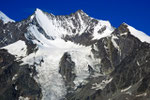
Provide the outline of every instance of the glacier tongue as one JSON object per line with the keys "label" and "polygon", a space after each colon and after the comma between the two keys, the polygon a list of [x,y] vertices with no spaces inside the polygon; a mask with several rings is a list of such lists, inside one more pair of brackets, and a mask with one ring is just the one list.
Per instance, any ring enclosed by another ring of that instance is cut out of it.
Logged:
{"label": "glacier tongue", "polygon": [[[25,56],[22,60],[24,65],[25,64],[36,65],[36,69],[38,73],[36,77],[35,78],[36,81],[41,85],[43,97],[43,100],[59,100],[63,98],[66,94],[66,88],[62,77],[59,73],[59,63],[61,58],[65,52],[67,52],[71,54],[72,59],[75,63],[76,66],[75,71],[75,72],[77,76],[74,82],[77,87],[81,82],[82,82],[89,76],[88,69],[88,65],[92,65],[93,64],[92,60],[89,56],[91,53],[91,48],[90,46],[88,47],[76,44],[70,41],[66,42],[62,39],[61,38],[57,38],[54,40],[50,40],[45,37],[42,33],[40,33],[35,25],[30,25],[28,28],[28,30],[29,34],[30,34],[36,38],[32,40],[34,44],[38,44],[37,45],[38,50],[37,51],[30,54],[31,55]],[[11,45],[14,46],[15,46],[19,43],[17,42],[13,44]],[[11,51],[9,52],[14,54],[14,50],[12,53]],[[43,59],[43,63],[42,61]]]}
{"label": "glacier tongue", "polygon": [[0,20],[2,20],[5,24],[9,22],[15,22],[15,21],[6,16],[3,12],[0,11]]}

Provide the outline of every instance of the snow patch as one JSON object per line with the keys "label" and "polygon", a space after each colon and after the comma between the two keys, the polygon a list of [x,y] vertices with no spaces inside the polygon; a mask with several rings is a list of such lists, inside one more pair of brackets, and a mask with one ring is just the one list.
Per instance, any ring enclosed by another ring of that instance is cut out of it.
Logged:
{"label": "snow patch", "polygon": [[120,36],[124,36],[128,34],[128,32],[124,32],[126,33],[120,33]]}
{"label": "snow patch", "polygon": [[99,51],[98,47],[97,47],[94,43],[93,48],[95,51]]}
{"label": "snow patch", "polygon": [[29,100],[31,99],[27,97],[23,97],[21,96],[20,95],[19,100]]}
{"label": "snow patch", "polygon": [[[100,39],[111,35],[111,34],[114,30],[114,29],[111,25],[109,21],[105,21],[99,20],[97,25],[94,27],[94,31],[93,36],[94,37],[93,40],[96,39]],[[101,33],[100,31],[101,29]],[[100,33],[99,34],[99,32],[100,32]]]}
{"label": "snow patch", "polygon": [[120,48],[117,43],[116,44],[115,38],[112,37],[111,40],[113,44],[116,49],[120,50]]}
{"label": "snow patch", "polygon": [[136,95],[136,97],[147,96],[147,93],[144,93]]}
{"label": "snow patch", "polygon": [[130,86],[126,88],[121,90],[121,92],[125,92],[129,90],[132,86]]}
{"label": "snow patch", "polygon": [[18,88],[19,87],[15,86],[15,90],[18,90]]}
{"label": "snow patch", "polygon": [[99,89],[103,90],[107,84],[111,82],[113,78],[108,79],[102,80],[102,82],[100,83],[96,83],[92,84],[92,88],[91,89],[99,90]]}
{"label": "snow patch", "polygon": [[15,74],[12,79],[13,82],[16,78],[17,78],[18,74]]}
{"label": "snow patch", "polygon": [[113,44],[113,45],[118,51],[121,56],[121,50],[119,46],[116,42],[115,39],[119,39],[115,36],[112,36],[111,40]]}
{"label": "snow patch", "polygon": [[140,66],[139,62],[137,60],[137,65]]}
{"label": "snow patch", "polygon": [[20,57],[25,57],[27,52],[27,47],[24,41],[20,40],[7,46],[3,47],[3,49],[7,49],[9,53],[10,53],[16,56],[17,59],[20,59]]}

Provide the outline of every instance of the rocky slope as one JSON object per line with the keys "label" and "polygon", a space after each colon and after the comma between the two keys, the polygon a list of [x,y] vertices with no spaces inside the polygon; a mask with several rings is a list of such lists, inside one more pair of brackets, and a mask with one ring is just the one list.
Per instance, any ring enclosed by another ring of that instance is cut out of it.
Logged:
{"label": "rocky slope", "polygon": [[[91,17],[81,10],[78,11],[69,15],[55,15],[44,12],[37,8],[33,15],[22,21],[18,22],[13,21],[5,15],[0,13],[0,87],[0,100],[71,100],[149,100],[150,96],[150,37],[143,33],[124,23],[117,28],[112,27],[108,21],[98,20]],[[5,21],[6,18],[10,20]]]}

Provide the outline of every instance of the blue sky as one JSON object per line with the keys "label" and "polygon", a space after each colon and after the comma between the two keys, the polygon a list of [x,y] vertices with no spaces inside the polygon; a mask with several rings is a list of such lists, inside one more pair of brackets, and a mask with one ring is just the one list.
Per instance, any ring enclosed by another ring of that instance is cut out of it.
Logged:
{"label": "blue sky", "polygon": [[39,8],[43,10],[44,11],[55,14],[56,15],[64,15],[72,13],[78,10],[79,9],[81,9],[89,15],[95,18],[104,20],[108,20],[111,22],[112,26],[117,27],[123,22],[125,22],[130,25],[136,28],[137,29],[142,31],[150,35],[150,0],[73,0],[75,1],[71,0],[0,0],[1,5],[0,6],[0,10],[10,17],[11,18],[17,21],[19,21],[26,18],[32,14],[36,8]]}

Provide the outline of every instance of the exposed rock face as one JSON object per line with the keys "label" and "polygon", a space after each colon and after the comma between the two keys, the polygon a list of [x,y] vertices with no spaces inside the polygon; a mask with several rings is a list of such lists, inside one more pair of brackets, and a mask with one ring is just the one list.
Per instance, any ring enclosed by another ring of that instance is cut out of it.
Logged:
{"label": "exposed rock face", "polygon": [[[146,42],[142,42],[141,38],[135,36],[135,35],[128,25],[124,23],[114,30],[109,22],[95,19],[89,16],[81,10],[66,16],[56,16],[37,9],[33,15],[26,19],[20,22],[12,22],[4,23],[1,19],[0,22],[0,94],[0,100],[42,100],[40,99],[49,100],[149,100],[150,96],[150,44]],[[21,45],[17,45],[20,43],[26,43]],[[18,43],[19,39],[22,41]]]}
{"label": "exposed rock face", "polygon": [[20,61],[16,61],[15,57],[14,56],[9,54],[7,51],[2,49],[1,51],[0,49],[0,55],[2,59],[3,57],[3,62],[0,63],[0,99],[3,100],[15,100],[19,99],[20,96],[30,98],[28,99],[36,100],[40,100],[40,99],[42,96],[40,87],[35,81],[31,75],[36,72],[29,65],[25,65],[21,66],[20,64],[22,63]]}
{"label": "exposed rock face", "polygon": [[60,64],[60,68],[59,72],[62,76],[64,80],[68,90],[69,93],[70,89],[71,91],[74,86],[74,83],[73,82],[76,76],[74,71],[75,69],[75,64],[71,59],[71,58],[70,54],[66,52],[61,59]]}
{"label": "exposed rock face", "polygon": [[[105,71],[109,69],[105,66],[112,67],[113,65],[114,69],[104,77],[109,77],[113,79],[108,83],[104,89],[92,90],[92,86],[91,83],[96,80],[93,79],[95,78],[90,79],[90,82],[86,85],[81,88],[79,88],[76,93],[72,95],[69,97],[68,95],[68,100],[118,100],[127,100],[125,99],[134,100],[148,100],[150,97],[150,91],[149,87],[150,77],[150,72],[149,67],[150,61],[149,63],[150,55],[150,44],[140,42],[137,38],[133,37],[129,32],[127,35],[125,35],[120,36],[121,33],[128,32],[128,29],[126,29],[126,25],[121,25],[112,35],[112,37],[103,39],[103,42],[98,41],[97,45],[99,46],[98,49],[100,51],[95,53],[96,56],[101,58],[102,69],[105,68]],[[116,43],[120,49],[118,50],[114,50],[117,49],[113,46],[110,47],[112,48],[107,48],[107,50],[104,49],[104,45],[105,45],[104,41],[108,43],[108,42],[113,36],[117,36]],[[98,79],[101,79],[102,77],[98,77]],[[101,81],[99,81],[95,83],[99,83]],[[115,33],[115,32],[119,32],[120,33]],[[108,60],[104,60],[107,59],[108,57]],[[106,52],[110,51],[109,52],[109,53]],[[120,56],[119,54],[120,51]],[[87,91],[89,92],[84,92]]]}

